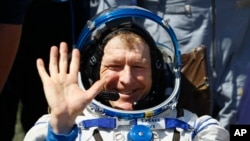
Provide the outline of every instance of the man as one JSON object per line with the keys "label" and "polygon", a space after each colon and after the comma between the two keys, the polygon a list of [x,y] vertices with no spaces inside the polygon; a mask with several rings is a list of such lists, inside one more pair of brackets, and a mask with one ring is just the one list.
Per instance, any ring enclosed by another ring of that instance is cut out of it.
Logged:
{"label": "man", "polygon": [[[38,58],[37,63],[38,71],[43,83],[46,98],[51,110],[50,115],[46,115],[39,119],[37,123],[27,134],[24,140],[65,140],[116,140],[120,139],[127,140],[170,140],[229,140],[228,132],[224,128],[220,127],[218,121],[208,116],[196,117],[198,116],[186,110],[180,109],[176,109],[176,105],[178,94],[174,85],[178,85],[178,79],[173,76],[178,76],[178,72],[174,72],[174,68],[171,64],[167,64],[167,60],[163,56],[160,50],[156,45],[149,33],[138,25],[126,18],[118,18],[104,23],[109,27],[98,30],[93,38],[88,38],[89,44],[84,47],[81,51],[81,58],[79,49],[73,49],[71,61],[68,71],[68,49],[66,43],[61,43],[59,51],[56,46],[51,47],[49,70],[50,74],[47,73],[42,60]],[[119,13],[124,14],[124,10],[133,13],[136,7],[119,7],[116,9],[111,9],[111,14],[107,10],[99,17],[107,15],[111,17],[115,14]],[[146,12],[139,8],[139,12]]]}

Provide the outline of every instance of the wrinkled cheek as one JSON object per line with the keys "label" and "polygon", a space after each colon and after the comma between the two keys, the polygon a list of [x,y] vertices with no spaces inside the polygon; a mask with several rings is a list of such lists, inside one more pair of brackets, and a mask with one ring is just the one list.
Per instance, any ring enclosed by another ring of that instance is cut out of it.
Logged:
{"label": "wrinkled cheek", "polygon": [[101,75],[101,79],[103,77],[104,78],[106,83],[104,87],[105,87],[106,91],[107,89],[110,90],[111,90],[116,87],[117,84],[119,79],[119,75],[116,73],[110,72],[106,72],[102,74]]}
{"label": "wrinkled cheek", "polygon": [[108,81],[108,79],[115,79],[112,77],[118,77],[117,73],[115,72],[110,71],[106,70],[107,71],[100,72],[100,78],[102,78],[103,80],[103,78]]}
{"label": "wrinkled cheek", "polygon": [[[137,79],[139,81],[136,81],[140,83],[142,87],[144,87],[143,91],[143,95],[140,96],[140,98],[143,98],[144,97],[150,92],[152,84],[152,80],[151,77],[141,77]],[[157,81],[156,83],[158,83]]]}
{"label": "wrinkled cheek", "polygon": [[147,75],[143,76],[139,76],[137,77],[137,81],[141,83],[141,84],[147,86],[145,87],[151,86],[152,82],[151,76],[150,75]]}

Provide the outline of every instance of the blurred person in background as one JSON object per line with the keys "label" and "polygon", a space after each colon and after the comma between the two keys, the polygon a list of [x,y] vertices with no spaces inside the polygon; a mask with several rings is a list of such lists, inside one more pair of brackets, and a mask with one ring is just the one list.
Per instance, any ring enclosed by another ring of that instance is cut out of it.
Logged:
{"label": "blurred person in background", "polygon": [[[43,88],[36,68],[36,57],[43,57],[46,63],[49,58],[48,54],[51,45],[57,44],[62,40],[66,41],[70,44],[70,48],[74,46],[75,39],[78,35],[89,16],[89,1],[75,0],[77,1],[67,1],[45,0],[33,0],[27,11],[24,21],[20,44],[14,64],[9,76],[6,84],[0,96],[0,114],[5,116],[1,116],[0,129],[0,140],[11,141],[14,135],[18,105],[21,101],[21,125],[26,133],[34,124],[38,117],[48,112],[48,105],[44,96]],[[3,59],[7,62],[7,58]]]}
{"label": "blurred person in background", "polygon": [[246,79],[243,91],[243,94],[241,99],[240,102],[237,112],[237,124],[246,125],[250,125],[250,115],[249,111],[250,103],[250,87],[249,89],[250,83],[250,63],[248,66],[247,75],[247,79]]}
{"label": "blurred person in background", "polygon": [[1,2],[0,9],[0,60],[0,93],[1,93],[8,77],[8,76],[13,64],[19,44],[22,30],[23,23],[27,9],[31,1],[32,0],[4,0]]}

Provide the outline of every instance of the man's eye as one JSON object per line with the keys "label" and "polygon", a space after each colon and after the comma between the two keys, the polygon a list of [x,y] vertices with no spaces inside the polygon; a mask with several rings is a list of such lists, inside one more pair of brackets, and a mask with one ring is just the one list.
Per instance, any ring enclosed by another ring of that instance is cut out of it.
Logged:
{"label": "man's eye", "polygon": [[135,69],[146,69],[144,68],[146,67],[137,65],[132,67]]}
{"label": "man's eye", "polygon": [[122,66],[116,65],[111,65],[107,67],[111,70],[118,70],[122,69]]}

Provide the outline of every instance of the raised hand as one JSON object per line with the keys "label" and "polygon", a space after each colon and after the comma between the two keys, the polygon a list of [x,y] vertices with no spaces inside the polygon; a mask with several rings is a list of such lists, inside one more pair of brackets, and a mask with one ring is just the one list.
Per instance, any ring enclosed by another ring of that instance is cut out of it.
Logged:
{"label": "raised hand", "polygon": [[68,69],[68,48],[66,43],[62,42],[60,45],[60,49],[58,51],[58,47],[54,46],[51,47],[50,56],[49,71],[49,75],[44,67],[44,63],[42,59],[37,59],[37,69],[42,81],[46,98],[50,108],[51,108],[51,116],[50,123],[55,133],[68,133],[71,129],[74,123],[76,116],[83,112],[86,107],[92,100],[102,89],[106,80],[100,80],[95,83],[91,88],[85,91],[80,88],[78,84],[78,76],[80,60],[80,53],[78,49],[72,49],[72,58]]}

